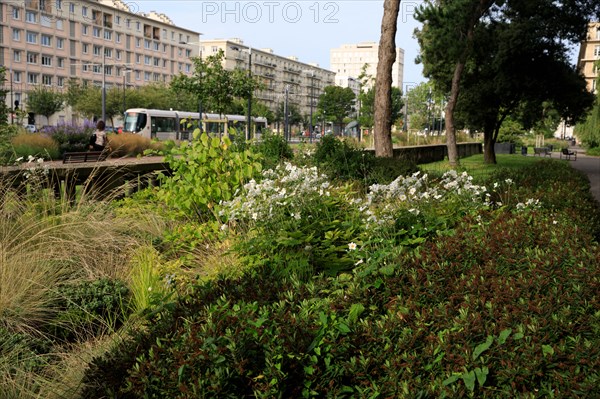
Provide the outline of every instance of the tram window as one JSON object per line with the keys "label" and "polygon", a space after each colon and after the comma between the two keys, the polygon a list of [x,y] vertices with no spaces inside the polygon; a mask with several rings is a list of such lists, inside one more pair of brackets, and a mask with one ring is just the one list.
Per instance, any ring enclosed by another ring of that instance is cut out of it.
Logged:
{"label": "tram window", "polygon": [[152,117],[152,132],[175,132],[176,130],[175,117]]}

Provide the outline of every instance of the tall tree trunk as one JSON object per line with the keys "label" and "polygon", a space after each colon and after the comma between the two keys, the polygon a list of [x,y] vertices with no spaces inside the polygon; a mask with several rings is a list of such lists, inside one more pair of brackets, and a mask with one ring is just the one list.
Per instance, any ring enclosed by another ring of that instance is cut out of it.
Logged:
{"label": "tall tree trunk", "polygon": [[496,156],[494,147],[496,142],[497,136],[495,129],[496,125],[495,121],[486,121],[484,125],[484,164],[496,164]]}
{"label": "tall tree trunk", "polygon": [[452,79],[451,91],[450,93],[445,116],[448,157],[450,166],[454,168],[458,166],[459,162],[456,139],[456,132],[454,120],[454,111],[456,107],[460,89],[460,82],[463,71],[473,43],[474,31],[477,23],[482,16],[491,6],[495,0],[479,0],[479,2],[471,14],[465,35],[465,47],[457,61]]}
{"label": "tall tree trunk", "polygon": [[380,41],[378,51],[378,62],[375,86],[374,117],[374,139],[375,155],[379,157],[393,157],[393,148],[391,138],[391,115],[392,101],[391,96],[392,74],[392,67],[396,58],[395,36],[397,31],[397,21],[399,13],[400,4],[401,0],[384,0],[384,11],[382,20]]}

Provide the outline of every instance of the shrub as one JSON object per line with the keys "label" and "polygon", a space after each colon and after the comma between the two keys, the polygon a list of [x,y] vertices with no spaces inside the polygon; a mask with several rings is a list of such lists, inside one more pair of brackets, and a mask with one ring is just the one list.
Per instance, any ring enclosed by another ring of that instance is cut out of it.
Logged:
{"label": "shrub", "polygon": [[291,161],[295,155],[288,143],[283,136],[277,135],[265,130],[262,135],[261,141],[255,143],[254,148],[258,153],[262,154],[262,162],[263,169],[272,169],[274,168],[283,161]]}
{"label": "shrub", "polygon": [[61,156],[64,152],[81,151],[87,151],[90,137],[96,128],[96,126],[91,120],[85,120],[83,125],[62,122],[55,126],[50,126],[45,129],[45,133],[52,138],[58,143],[60,154]]}
{"label": "shrub", "polygon": [[146,150],[160,151],[165,149],[164,143],[158,142],[154,142],[149,139],[133,133],[124,133],[120,134],[111,134],[108,136],[109,140],[109,145],[112,157],[138,156],[144,154]]}
{"label": "shrub", "polygon": [[21,133],[12,138],[11,142],[14,152],[15,158],[23,157],[26,158],[31,156],[47,160],[58,159],[61,157],[57,143],[52,138],[47,136],[44,134],[39,134]]}

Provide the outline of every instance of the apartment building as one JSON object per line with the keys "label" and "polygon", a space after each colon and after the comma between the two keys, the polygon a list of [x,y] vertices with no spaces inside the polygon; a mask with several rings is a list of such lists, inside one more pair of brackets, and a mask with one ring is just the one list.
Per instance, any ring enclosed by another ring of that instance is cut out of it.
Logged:
{"label": "apartment building", "polygon": [[[367,64],[366,73],[374,78],[376,77],[378,60],[378,44],[374,42],[363,42],[356,44],[345,44],[338,48],[330,49],[330,69],[341,77],[350,77],[358,79],[365,64]],[[403,88],[404,53],[404,49],[396,48],[396,60],[392,68],[392,86]],[[375,81],[371,80],[365,87],[371,88]]]}
{"label": "apartment building", "polygon": [[[21,108],[26,105],[28,92],[34,87],[41,85],[63,90],[70,78],[78,78],[89,84],[111,86],[139,86],[154,82],[168,82],[179,73],[193,73],[193,67],[190,57],[198,56],[199,33],[176,26],[165,14],[155,12],[143,13],[130,9],[129,4],[119,0],[18,0],[3,0],[0,4],[0,62],[7,70],[5,86],[10,92],[5,101],[12,107],[17,100]],[[50,124],[71,120],[72,116],[68,109],[52,117]]]}
{"label": "apartment building", "polygon": [[309,115],[316,110],[316,103],[325,86],[335,85],[335,73],[323,68],[315,64],[303,63],[293,56],[286,57],[275,54],[272,49],[264,48],[254,48],[244,44],[242,40],[238,38],[231,39],[205,39],[201,40],[200,52],[202,57],[215,54],[222,50],[224,54],[224,68],[228,70],[239,69],[246,70],[250,67],[253,75],[259,77],[264,84],[265,88],[254,93],[254,97],[274,111],[284,102],[287,96],[288,104],[295,104],[303,115]]}
{"label": "apartment building", "polygon": [[578,67],[586,79],[588,89],[593,93],[597,93],[597,86],[598,70],[600,67],[600,22],[593,22],[589,24],[587,40],[580,45],[580,50],[578,60]]}

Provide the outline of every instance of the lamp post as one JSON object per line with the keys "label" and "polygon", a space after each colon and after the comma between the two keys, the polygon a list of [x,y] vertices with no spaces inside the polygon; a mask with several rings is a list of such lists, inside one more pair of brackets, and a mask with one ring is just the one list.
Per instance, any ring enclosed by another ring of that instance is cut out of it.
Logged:
{"label": "lamp post", "polygon": [[306,72],[310,72],[310,79],[311,77],[310,84],[310,120],[309,135],[309,139],[310,143],[312,143],[314,131],[313,133],[313,116],[314,94],[314,81],[315,75],[314,70],[311,70]]}
{"label": "lamp post", "polygon": [[288,101],[289,89],[289,85],[285,85],[285,91],[284,112],[284,136],[286,141],[290,141],[289,132],[289,120]]}
{"label": "lamp post", "polygon": [[13,96],[13,77],[12,66],[10,69],[10,81],[11,105],[12,110],[11,113],[11,124],[14,124],[14,111],[15,113],[16,109],[12,107],[14,107]]}
{"label": "lamp post", "polygon": [[[249,90],[248,94],[247,105],[247,117],[246,136],[246,140],[251,140],[251,110],[252,94],[252,90]],[[239,52],[244,51],[248,52],[249,55],[248,60],[248,75],[249,81],[252,77],[252,73],[251,69],[252,63],[252,48],[250,47],[244,50],[240,49],[238,46],[230,46],[231,49]]]}
{"label": "lamp post", "polygon": [[106,78],[105,62],[106,50],[104,46],[102,48],[102,121],[106,122],[106,87],[105,76]]}
{"label": "lamp post", "polygon": [[123,85],[123,112],[121,113],[125,114],[127,108],[126,107],[126,74],[133,72],[133,70],[132,69],[124,68],[122,69]]}

